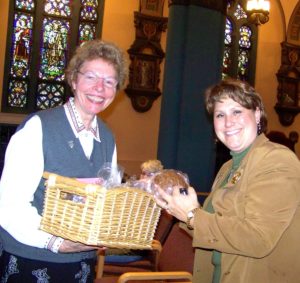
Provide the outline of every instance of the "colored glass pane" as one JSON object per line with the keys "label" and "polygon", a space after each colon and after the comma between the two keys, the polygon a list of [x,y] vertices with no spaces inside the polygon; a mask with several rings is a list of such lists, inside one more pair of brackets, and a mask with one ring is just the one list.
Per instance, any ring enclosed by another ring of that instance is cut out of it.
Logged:
{"label": "colored glass pane", "polygon": [[34,10],[35,6],[34,0],[16,0],[15,3],[16,8],[24,10],[30,11]]}
{"label": "colored glass pane", "polygon": [[55,107],[63,104],[64,102],[64,92],[65,90],[63,85],[62,84],[50,83],[42,83],[38,85],[38,91],[37,100],[36,104],[38,109],[46,109]]}
{"label": "colored glass pane", "polygon": [[223,75],[222,73],[223,78],[227,76],[229,72],[229,68],[231,64],[230,53],[231,55],[231,48],[227,46],[226,45],[224,49],[223,62]]}
{"label": "colored glass pane", "polygon": [[48,15],[52,15],[64,17],[68,17],[71,15],[70,0],[47,0],[44,7],[44,10]]}
{"label": "colored glass pane", "polygon": [[60,81],[64,80],[64,70],[66,66],[66,54],[68,39],[69,22],[65,20],[58,20],[49,18],[45,18],[43,22],[43,40],[41,52],[41,58],[39,74],[39,79],[50,80],[55,80]]}
{"label": "colored glass pane", "polygon": [[8,101],[8,105],[12,107],[24,108],[26,105],[27,101],[28,85],[26,81],[20,81],[14,79],[9,82],[9,90]]}
{"label": "colored glass pane", "polygon": [[231,48],[232,41],[233,27],[232,22],[227,18],[226,17],[225,36],[224,42],[225,44],[223,58],[223,67],[222,78],[224,79],[228,76],[229,72],[229,69],[231,65],[231,58],[230,60]]}
{"label": "colored glass pane", "polygon": [[227,17],[226,19],[225,34],[225,44],[228,45],[232,43],[232,36],[233,30],[233,26],[231,22]]}
{"label": "colored glass pane", "polygon": [[243,19],[247,19],[247,15],[244,10],[241,6],[242,5],[238,4],[234,13],[234,17],[235,16],[237,20]]}
{"label": "colored glass pane", "polygon": [[82,23],[79,26],[79,44],[83,43],[83,42],[91,40],[95,38],[96,36],[96,26],[94,24]]}
{"label": "colored glass pane", "polygon": [[251,29],[247,26],[243,25],[245,26],[241,26],[240,31],[239,29],[240,33],[239,46],[245,48],[249,49],[251,46],[251,37],[252,33]]}
{"label": "colored glass pane", "polygon": [[11,63],[10,74],[14,77],[20,77],[24,78],[28,76],[29,70],[29,64],[31,49],[32,34],[33,18],[30,14],[20,13],[15,13],[14,18],[14,30],[13,37]]}
{"label": "colored glass pane", "polygon": [[239,50],[238,61],[238,78],[242,80],[247,80],[249,66],[249,52],[250,51],[241,49]]}
{"label": "colored glass pane", "polygon": [[81,0],[81,4],[80,17],[81,20],[89,20],[96,21],[98,18],[97,10],[98,4],[98,0]]}

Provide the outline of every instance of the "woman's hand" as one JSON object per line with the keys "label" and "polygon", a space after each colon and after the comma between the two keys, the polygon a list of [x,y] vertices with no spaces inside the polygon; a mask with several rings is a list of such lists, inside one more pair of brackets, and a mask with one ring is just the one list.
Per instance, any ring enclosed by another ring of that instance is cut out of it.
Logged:
{"label": "woman's hand", "polygon": [[158,205],[167,210],[167,212],[171,214],[175,217],[181,221],[186,222],[188,212],[195,208],[200,207],[200,205],[198,201],[197,195],[194,189],[195,188],[190,187],[188,188],[188,192],[186,195],[180,193],[179,187],[175,187],[173,190],[173,194],[171,195],[168,194],[163,190],[159,188],[158,187],[158,191],[160,196],[156,196],[155,198]]}

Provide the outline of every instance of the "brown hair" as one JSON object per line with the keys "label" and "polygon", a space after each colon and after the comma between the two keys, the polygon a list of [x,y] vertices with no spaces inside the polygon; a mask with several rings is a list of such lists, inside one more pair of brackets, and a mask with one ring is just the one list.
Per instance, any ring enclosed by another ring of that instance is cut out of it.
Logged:
{"label": "brown hair", "polygon": [[209,115],[213,116],[215,106],[216,102],[219,102],[225,98],[230,98],[241,105],[243,107],[254,111],[258,108],[260,110],[261,114],[260,122],[261,132],[266,132],[267,128],[267,117],[264,106],[262,100],[260,96],[251,85],[244,81],[233,79],[226,79],[211,87],[206,90],[205,95],[205,99],[206,109]]}
{"label": "brown hair", "polygon": [[104,60],[113,66],[116,72],[118,81],[117,90],[121,89],[124,85],[127,77],[128,72],[127,63],[123,51],[118,47],[114,44],[97,39],[85,42],[76,49],[74,54],[70,61],[66,70],[66,77],[68,84],[72,87],[72,82],[77,79],[77,75],[83,63],[96,59],[102,59]]}

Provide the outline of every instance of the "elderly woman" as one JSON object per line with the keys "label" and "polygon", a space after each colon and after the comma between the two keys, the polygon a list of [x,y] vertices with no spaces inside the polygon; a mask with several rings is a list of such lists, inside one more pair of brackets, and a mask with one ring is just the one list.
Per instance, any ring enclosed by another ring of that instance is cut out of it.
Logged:
{"label": "elderly woman", "polygon": [[224,282],[233,283],[299,283],[300,271],[297,265],[300,261],[300,247],[299,243],[300,223],[300,162],[294,153],[284,146],[269,141],[264,133],[267,123],[265,110],[261,99],[254,89],[245,82],[233,80],[223,81],[207,90],[206,95],[206,107],[209,114],[213,116],[214,127],[217,138],[230,150],[232,158],[222,166],[216,177],[210,194],[201,208],[197,200],[197,196],[193,188],[188,188],[188,195],[179,193],[185,190],[175,190],[172,197],[159,190],[164,199],[156,201],[173,215],[183,222],[182,227],[193,235],[193,245],[196,249],[194,268],[194,282],[201,283]]}
{"label": "elderly woman", "polygon": [[127,68],[123,52],[113,44],[97,40],[83,43],[76,51],[66,71],[67,80],[74,93],[74,97],[65,104],[55,108],[38,112],[23,123],[12,137],[6,151],[5,163],[0,185],[0,282],[83,282],[93,282],[95,269],[96,257],[96,248],[54,236],[39,229],[41,218],[44,195],[44,180],[42,176],[43,172],[47,171],[70,177],[88,178],[97,176],[97,172],[106,161],[115,164],[117,159],[115,141],[111,131],[97,115],[112,103],[118,90],[124,85],[127,73]]}

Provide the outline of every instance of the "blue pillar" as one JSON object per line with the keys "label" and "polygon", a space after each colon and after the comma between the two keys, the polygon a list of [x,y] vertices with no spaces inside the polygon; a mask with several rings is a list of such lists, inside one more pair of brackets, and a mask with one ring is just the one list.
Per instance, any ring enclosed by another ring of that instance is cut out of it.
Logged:
{"label": "blue pillar", "polygon": [[204,104],[204,92],[207,87],[217,82],[221,79],[224,40],[226,1],[217,0],[213,1],[195,0],[175,1],[170,1],[164,78],[158,148],[158,157],[163,163],[165,168],[172,168],[180,170],[188,174],[192,186],[199,191],[209,191],[214,174],[215,158],[215,152],[214,135],[211,121],[207,117]]}

